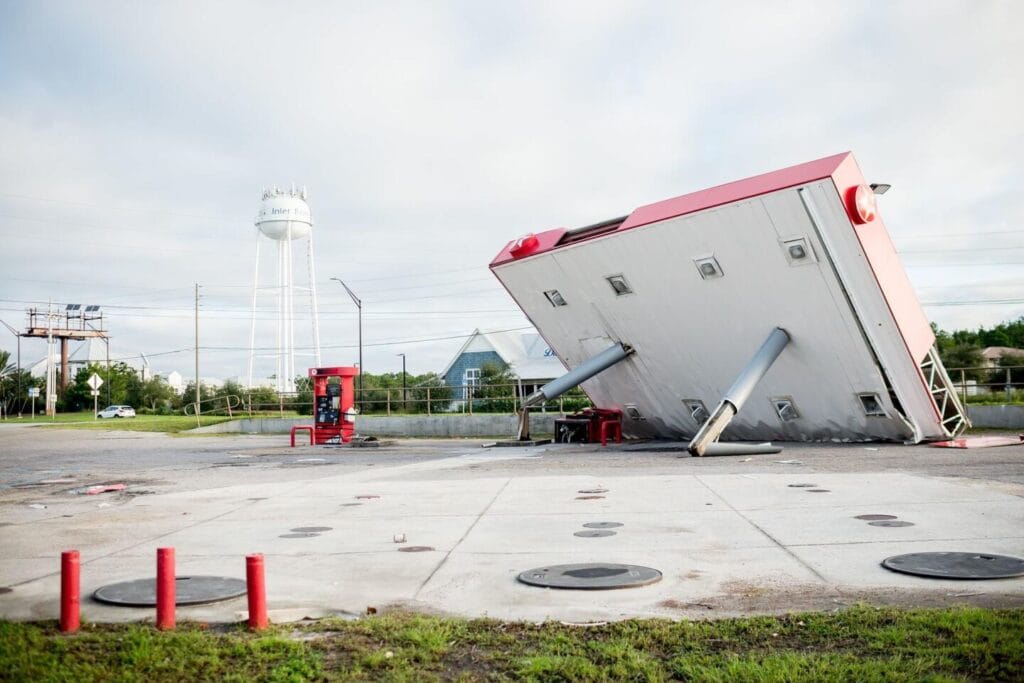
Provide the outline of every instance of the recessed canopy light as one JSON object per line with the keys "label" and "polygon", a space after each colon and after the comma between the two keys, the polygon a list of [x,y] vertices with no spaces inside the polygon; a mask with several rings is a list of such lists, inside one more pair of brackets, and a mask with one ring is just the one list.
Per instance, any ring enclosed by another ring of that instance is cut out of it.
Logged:
{"label": "recessed canopy light", "polygon": [[553,307],[567,306],[567,303],[558,290],[546,290],[544,295]]}
{"label": "recessed canopy light", "polygon": [[879,195],[885,194],[891,188],[891,184],[879,183],[871,183],[870,187],[874,194]]}
{"label": "recessed canopy light", "polygon": [[702,279],[707,280],[722,277],[724,274],[719,264],[714,256],[707,256],[694,259],[694,262]]}
{"label": "recessed canopy light", "polygon": [[627,294],[631,294],[633,290],[631,288],[623,275],[616,275],[606,278],[616,295],[619,296]]}

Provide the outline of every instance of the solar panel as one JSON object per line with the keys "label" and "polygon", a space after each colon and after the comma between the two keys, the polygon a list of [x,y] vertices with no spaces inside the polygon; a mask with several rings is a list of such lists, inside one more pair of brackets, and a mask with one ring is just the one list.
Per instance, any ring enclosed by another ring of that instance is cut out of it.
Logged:
{"label": "solar panel", "polygon": [[81,304],[67,304],[66,307],[66,311],[76,311],[80,309],[81,308]]}
{"label": "solar panel", "polygon": [[89,305],[85,308],[86,312],[95,312],[100,310],[100,306],[98,305]]}

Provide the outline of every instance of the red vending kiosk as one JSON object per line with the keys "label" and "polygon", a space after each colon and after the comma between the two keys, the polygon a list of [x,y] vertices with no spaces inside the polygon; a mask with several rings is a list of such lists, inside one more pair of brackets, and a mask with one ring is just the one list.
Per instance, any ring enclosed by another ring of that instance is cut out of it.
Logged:
{"label": "red vending kiosk", "polygon": [[359,368],[354,367],[309,368],[309,376],[313,384],[314,406],[314,419],[313,440],[316,445],[351,441],[355,430],[354,419],[355,412],[354,379],[359,373]]}

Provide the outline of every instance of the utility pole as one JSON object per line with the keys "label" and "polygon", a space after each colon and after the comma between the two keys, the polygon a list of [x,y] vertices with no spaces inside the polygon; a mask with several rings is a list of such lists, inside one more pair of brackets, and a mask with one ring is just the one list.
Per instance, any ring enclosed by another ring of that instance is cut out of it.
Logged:
{"label": "utility pole", "polygon": [[403,410],[407,408],[407,390],[406,357],[405,353],[396,354],[402,357],[402,386],[403,390],[402,394]]}
{"label": "utility pole", "polygon": [[200,415],[200,389],[199,366],[199,285],[195,282],[195,311],[194,315],[195,337],[195,390],[196,416]]}

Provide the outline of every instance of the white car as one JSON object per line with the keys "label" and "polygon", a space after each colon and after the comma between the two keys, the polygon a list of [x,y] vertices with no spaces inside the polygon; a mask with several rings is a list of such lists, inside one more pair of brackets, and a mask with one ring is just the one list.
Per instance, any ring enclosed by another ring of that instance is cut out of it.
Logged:
{"label": "white car", "polygon": [[119,418],[134,417],[137,415],[131,406],[121,405],[113,405],[108,407],[97,413],[97,418]]}

